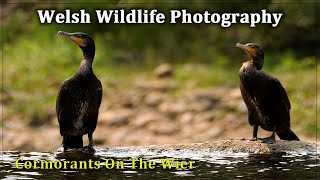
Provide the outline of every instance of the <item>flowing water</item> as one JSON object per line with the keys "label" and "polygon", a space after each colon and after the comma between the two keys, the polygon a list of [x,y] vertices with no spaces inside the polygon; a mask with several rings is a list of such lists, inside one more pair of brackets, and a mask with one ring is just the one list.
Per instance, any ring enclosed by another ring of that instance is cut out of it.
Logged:
{"label": "flowing water", "polygon": [[[24,152],[10,151],[2,152],[2,156],[0,165],[1,169],[0,178],[3,179],[92,179],[96,180],[101,179],[122,179],[126,178],[141,179],[193,179],[197,178],[218,179],[229,179],[233,178],[244,179],[319,179],[319,164],[316,160],[320,157],[316,155],[298,154],[283,154],[261,155],[255,155],[243,153],[220,153],[212,152],[182,151],[178,149],[173,152],[144,150],[125,148],[96,148],[95,154],[80,152],[71,152],[63,153],[60,151],[50,153],[34,152]],[[179,162],[185,161],[183,168],[178,164],[173,163],[170,170],[168,162],[172,162],[172,158],[178,159]],[[50,169],[50,162],[53,169]],[[133,163],[132,158],[136,158]]]}

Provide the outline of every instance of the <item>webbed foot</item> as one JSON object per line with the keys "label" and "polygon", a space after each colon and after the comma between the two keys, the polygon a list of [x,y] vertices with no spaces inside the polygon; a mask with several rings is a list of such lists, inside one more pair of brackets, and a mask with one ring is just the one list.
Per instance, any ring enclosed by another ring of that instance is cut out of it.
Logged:
{"label": "webbed foot", "polygon": [[94,153],[96,150],[95,151],[94,146],[89,144],[89,145],[84,147],[84,150],[90,153]]}
{"label": "webbed foot", "polygon": [[262,143],[273,144],[275,141],[275,137],[274,136],[270,136],[270,137],[263,138],[261,139]]}
{"label": "webbed foot", "polygon": [[246,140],[253,141],[257,141],[259,139],[256,137],[252,137],[254,138],[243,138],[240,140]]}

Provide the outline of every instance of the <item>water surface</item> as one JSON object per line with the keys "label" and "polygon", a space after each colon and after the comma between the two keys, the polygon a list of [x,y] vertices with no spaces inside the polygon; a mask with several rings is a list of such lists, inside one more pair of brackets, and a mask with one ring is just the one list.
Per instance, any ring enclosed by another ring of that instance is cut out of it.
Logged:
{"label": "water surface", "polygon": [[[78,152],[70,152],[66,153],[58,152],[47,153],[39,152],[24,152],[10,151],[2,152],[2,157],[0,165],[1,169],[0,178],[3,179],[92,179],[96,180],[101,179],[121,179],[125,178],[144,179],[176,179],[180,177],[182,179],[206,178],[211,179],[229,179],[233,178],[244,179],[262,179],[266,178],[279,179],[319,179],[319,166],[316,155],[297,154],[252,155],[244,153],[229,153],[225,154],[213,152],[206,153],[193,151],[180,151],[178,148],[175,152],[155,151],[144,151],[125,148],[97,148],[94,154]],[[26,161],[35,162],[33,161],[59,162],[69,161],[67,168],[54,169],[41,169],[37,163],[37,169],[18,169],[15,162],[19,159],[24,159],[17,164],[19,168],[23,166]],[[177,158],[181,161],[194,161],[192,168],[187,167],[186,169],[176,168],[174,163],[171,169],[164,169],[161,160],[166,160],[166,158]],[[154,169],[147,168],[145,169],[139,169],[139,161],[135,161],[136,165],[133,169],[131,158],[140,158],[146,162],[155,161]],[[71,169],[70,163],[82,161],[86,163],[88,169],[80,169],[79,162],[76,169]],[[116,162],[123,162],[123,167],[116,168]],[[89,161],[95,162],[99,164],[92,163],[89,168]],[[105,165],[108,164],[108,169]],[[112,160],[114,164],[112,167]]]}

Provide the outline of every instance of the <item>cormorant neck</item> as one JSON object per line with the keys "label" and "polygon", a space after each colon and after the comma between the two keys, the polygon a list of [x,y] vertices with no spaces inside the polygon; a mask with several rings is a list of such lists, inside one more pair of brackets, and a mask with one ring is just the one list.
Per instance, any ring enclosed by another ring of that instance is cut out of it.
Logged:
{"label": "cormorant neck", "polygon": [[83,53],[83,58],[80,65],[80,70],[83,71],[87,71],[85,72],[92,71],[92,64],[94,59],[95,53],[95,47],[90,47],[92,48],[84,48],[82,49]]}
{"label": "cormorant neck", "polygon": [[252,58],[251,60],[252,62],[255,66],[257,70],[261,70],[264,64],[264,59],[259,57],[260,58],[255,57],[257,58]]}
{"label": "cormorant neck", "polygon": [[82,48],[83,54],[83,59],[85,59],[91,63],[89,64],[92,64],[95,54],[95,47],[93,46],[89,47]]}

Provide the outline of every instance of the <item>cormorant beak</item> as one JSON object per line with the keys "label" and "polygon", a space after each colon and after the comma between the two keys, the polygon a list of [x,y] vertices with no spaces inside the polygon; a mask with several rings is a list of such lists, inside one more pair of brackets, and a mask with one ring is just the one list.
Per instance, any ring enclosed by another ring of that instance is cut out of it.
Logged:
{"label": "cormorant beak", "polygon": [[237,47],[243,50],[250,56],[254,55],[256,52],[254,48],[250,48],[249,46],[241,44],[242,43],[237,43],[236,46]]}
{"label": "cormorant beak", "polygon": [[60,35],[72,40],[72,41],[78,45],[78,46],[83,47],[86,45],[84,40],[82,38],[78,37],[75,36],[74,33],[69,33],[61,31],[60,31],[56,34],[59,35]]}

